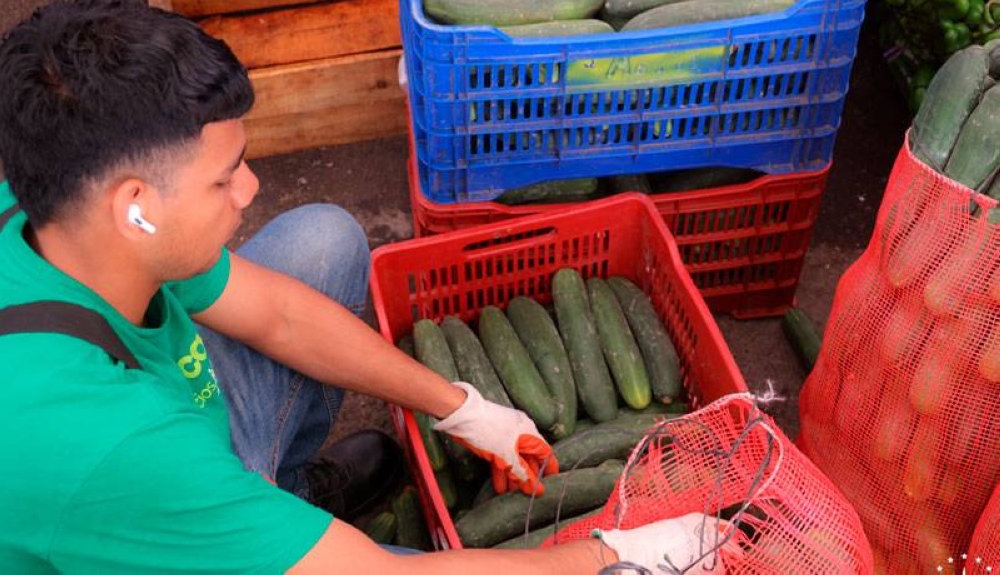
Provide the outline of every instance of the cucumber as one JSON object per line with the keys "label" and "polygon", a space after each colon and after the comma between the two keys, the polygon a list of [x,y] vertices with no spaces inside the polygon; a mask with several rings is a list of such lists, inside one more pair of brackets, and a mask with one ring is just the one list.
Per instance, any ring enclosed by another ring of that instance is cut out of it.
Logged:
{"label": "cucumber", "polygon": [[641,352],[648,375],[652,394],[660,402],[668,404],[680,398],[683,392],[682,380],[680,370],[680,361],[675,348],[650,299],[641,289],[628,279],[620,276],[608,278],[608,284],[620,304]]}
{"label": "cucumber", "polygon": [[929,84],[922,103],[912,123],[911,146],[915,155],[937,171],[943,170],[967,118],[976,106],[989,75],[989,56],[981,46],[971,46],[952,55],[939,69]]}
{"label": "cucumber", "polygon": [[821,348],[821,336],[817,327],[810,317],[803,310],[796,308],[789,308],[782,318],[782,328],[785,335],[807,373],[811,372],[815,364]]}
{"label": "cucumber", "polygon": [[669,404],[665,404],[651,401],[650,405],[645,408],[638,410],[627,407],[619,407],[616,417],[639,415],[681,415],[690,413],[691,409],[689,404],[685,402],[673,402]]}
{"label": "cucumber", "polygon": [[568,516],[593,509],[605,504],[624,468],[623,463],[612,460],[595,467],[560,473],[541,479],[545,489],[545,495],[533,499],[519,492],[509,492],[495,497],[472,509],[456,523],[455,527],[464,544],[471,547],[490,547],[524,532],[526,523],[529,529],[552,522],[557,514]]}
{"label": "cucumber", "polygon": [[641,13],[662,5],[679,2],[685,0],[605,0],[602,14],[612,18],[627,20]]}
{"label": "cucumber", "polygon": [[444,334],[436,323],[428,319],[422,319],[414,324],[413,333],[415,348],[415,356],[418,361],[435,372],[449,382],[453,382],[459,380],[457,368],[453,357]]}
{"label": "cucumber", "polygon": [[615,32],[614,28],[605,21],[594,19],[578,19],[574,20],[562,20],[502,27],[499,29],[511,37],[520,38],[551,37],[609,33]]}
{"label": "cucumber", "polygon": [[754,180],[762,176],[763,172],[747,168],[718,166],[704,167],[655,173],[651,178],[651,186],[655,193],[662,193],[688,191],[727,186],[746,183]]}
{"label": "cucumber", "polygon": [[[427,318],[414,323],[413,335],[417,360],[450,382],[459,380],[457,368],[443,331],[437,324]],[[455,463],[454,471],[461,480],[474,480],[478,474],[478,459],[465,447],[446,434],[440,434],[440,442],[450,459]],[[435,418],[427,415],[425,423],[430,423],[431,427],[439,421]],[[418,417],[418,424],[423,432],[423,424]],[[429,452],[434,447],[428,447]]]}
{"label": "cucumber", "polygon": [[511,300],[508,305],[507,316],[518,337],[525,347],[553,397],[557,408],[556,422],[551,429],[553,438],[558,439],[567,437],[573,433],[577,416],[577,401],[576,389],[568,357],[556,324],[542,305],[530,298],[520,296]]}
{"label": "cucumber", "polygon": [[427,551],[431,550],[432,546],[429,532],[423,517],[417,492],[412,485],[406,485],[393,500],[391,506],[397,520],[397,530],[395,542],[399,546]]}
{"label": "cucumber", "polygon": [[598,192],[598,180],[594,178],[554,180],[505,191],[494,200],[495,202],[506,205],[518,205],[534,203],[560,203],[584,201],[595,198]]}
{"label": "cucumber", "polygon": [[628,21],[621,31],[626,31],[659,28],[665,28],[705,22],[738,18],[781,11],[793,5],[796,0],[698,0],[694,1],[684,1],[660,6],[641,13]]}
{"label": "cucumber", "polygon": [[[419,431],[431,468],[436,472],[447,468],[447,457],[444,451],[439,434],[432,428],[437,421],[427,414],[413,410],[413,415]],[[397,344],[400,349],[412,357],[415,352],[414,340],[410,334],[401,338]]]}
{"label": "cucumber", "polygon": [[555,20],[568,20],[589,18],[601,8],[604,0],[423,0],[424,11],[435,20],[448,24],[483,24],[495,26],[508,26]]}
{"label": "cucumber", "polygon": [[643,362],[643,357],[620,304],[605,280],[593,276],[586,283],[601,345],[608,365],[617,385],[619,392],[626,404],[635,409],[642,409],[650,404],[652,396],[648,373]]}
{"label": "cucumber", "polygon": [[645,174],[639,174],[620,175],[609,178],[609,182],[612,193],[638,192],[648,194],[653,193],[648,178]]}
{"label": "cucumber", "polygon": [[460,379],[472,385],[489,401],[508,407],[513,406],[480,341],[470,327],[455,316],[447,316],[442,320],[441,327],[454,358]]}
{"label": "cucumber", "polygon": [[443,446],[442,437],[434,430],[434,426],[437,422],[436,419],[422,412],[412,411],[423,442],[424,448],[427,454],[431,468],[436,472],[446,469],[448,458]]}
{"label": "cucumber", "polygon": [[479,334],[487,354],[513,403],[530,417],[540,429],[550,430],[557,422],[557,406],[542,377],[532,361],[530,356],[503,312],[494,306],[486,306],[482,310],[479,320]]}
{"label": "cucumber", "polygon": [[649,414],[647,415],[627,415],[599,424],[552,444],[553,452],[559,462],[562,469],[569,470],[594,466],[610,459],[626,459],[635,447],[650,431],[657,423],[666,419],[680,417],[676,415]]}
{"label": "cucumber", "polygon": [[952,151],[944,168],[945,175],[974,190],[986,191],[1000,167],[1000,147],[997,143],[1000,130],[1000,86],[996,86],[984,92],[980,101],[968,116],[959,134]]}
{"label": "cucumber", "polygon": [[445,468],[434,472],[438,487],[442,495],[443,500],[447,509],[454,511],[458,505],[458,493],[455,481],[449,468]]}
{"label": "cucumber", "polygon": [[397,519],[394,513],[387,511],[383,511],[366,523],[362,530],[368,537],[377,543],[382,544],[391,544],[395,538],[397,530]]}
{"label": "cucumber", "polygon": [[[974,274],[981,265],[980,261],[985,261],[984,251],[989,249],[989,234],[981,234],[973,229],[968,236],[957,238],[954,248],[943,261],[939,261],[923,289],[923,301],[928,310],[934,314],[944,316],[958,316],[962,310],[972,281],[969,281],[968,274]],[[996,127],[1000,128],[999,120]]]}
{"label": "cucumber", "polygon": [[[523,533],[496,545],[492,548],[501,549],[535,549],[555,533],[556,524],[554,524],[535,529],[526,534]],[[560,516],[558,526],[561,530],[579,521],[596,516],[605,511],[603,506],[589,512],[569,518],[561,517]]]}
{"label": "cucumber", "polygon": [[497,494],[493,486],[492,477],[484,482],[472,501],[471,507],[473,508],[477,507],[486,501],[496,496]]}
{"label": "cucumber", "polygon": [[608,367],[605,361],[583,279],[577,271],[571,268],[563,268],[555,273],[552,279],[552,293],[559,329],[565,345],[576,384],[579,400],[587,414],[596,421],[607,421],[614,418],[617,412],[617,397]]}

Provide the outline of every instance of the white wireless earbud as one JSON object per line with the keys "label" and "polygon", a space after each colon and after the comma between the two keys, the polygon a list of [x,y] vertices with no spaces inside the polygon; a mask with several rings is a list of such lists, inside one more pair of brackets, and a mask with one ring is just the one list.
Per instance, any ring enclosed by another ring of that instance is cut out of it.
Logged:
{"label": "white wireless earbud", "polygon": [[144,219],[140,206],[136,203],[130,203],[127,214],[129,222],[135,225],[144,231],[150,234],[155,234],[157,229],[155,225]]}

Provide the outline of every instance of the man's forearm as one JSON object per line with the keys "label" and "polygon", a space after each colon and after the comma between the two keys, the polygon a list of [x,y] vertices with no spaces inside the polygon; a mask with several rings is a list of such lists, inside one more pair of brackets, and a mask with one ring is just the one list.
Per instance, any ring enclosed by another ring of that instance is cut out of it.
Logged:
{"label": "man's forearm", "polygon": [[285,304],[281,330],[258,342],[250,342],[259,351],[292,368],[321,382],[380,398],[396,404],[420,410],[443,419],[464,401],[465,393],[393,346],[347,309],[318,292],[302,285]]}
{"label": "man's forearm", "polygon": [[515,573],[519,575],[554,574],[594,575],[603,567],[616,562],[618,558],[614,551],[604,545],[597,539],[588,539],[554,546],[543,550],[509,550],[469,549],[400,557],[401,572],[416,574],[424,573],[440,575],[466,575],[473,573],[480,575],[508,575]]}

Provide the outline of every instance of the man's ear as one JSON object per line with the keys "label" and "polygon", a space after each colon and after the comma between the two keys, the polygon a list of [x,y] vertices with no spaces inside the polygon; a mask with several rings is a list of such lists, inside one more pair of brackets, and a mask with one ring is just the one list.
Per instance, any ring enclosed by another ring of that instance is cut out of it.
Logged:
{"label": "man's ear", "polygon": [[146,237],[156,233],[157,227],[155,223],[160,206],[160,199],[158,190],[147,182],[137,178],[129,178],[120,182],[108,191],[111,198],[111,214],[115,228],[125,237],[136,238]]}

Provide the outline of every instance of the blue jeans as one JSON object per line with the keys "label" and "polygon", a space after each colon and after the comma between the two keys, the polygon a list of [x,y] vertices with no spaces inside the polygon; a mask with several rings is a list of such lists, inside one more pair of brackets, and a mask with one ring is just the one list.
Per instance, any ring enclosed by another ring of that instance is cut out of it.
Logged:
{"label": "blue jeans", "polygon": [[[308,486],[303,465],[314,456],[327,437],[343,400],[344,390],[324,385],[274,361],[237,341],[202,327],[202,336],[227,401],[234,450],[248,469],[274,479],[278,486],[302,498],[308,498]],[[366,235],[357,221],[342,208],[325,204],[310,204],[285,212],[267,224],[235,252],[242,257],[261,265],[300,279],[360,315],[364,309],[368,287],[369,251]]]}

